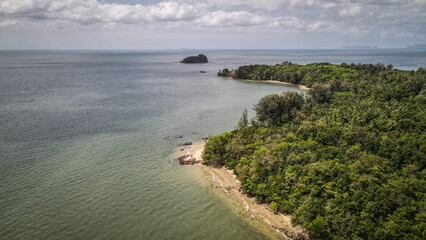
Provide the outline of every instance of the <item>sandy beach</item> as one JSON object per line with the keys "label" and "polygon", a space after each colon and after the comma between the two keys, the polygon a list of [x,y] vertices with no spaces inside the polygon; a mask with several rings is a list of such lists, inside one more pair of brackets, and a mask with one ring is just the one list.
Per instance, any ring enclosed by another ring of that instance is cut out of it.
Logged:
{"label": "sandy beach", "polygon": [[288,85],[294,86],[302,90],[306,90],[307,91],[311,89],[305,85],[289,83],[290,82],[283,82],[275,80],[255,80],[245,79],[241,79],[230,77],[224,77],[226,78],[238,80],[242,81],[253,82],[263,82],[279,84]]}
{"label": "sandy beach", "polygon": [[282,82],[275,80],[253,80],[241,79],[237,79],[240,80],[254,82],[261,82],[274,83],[278,84],[289,85],[294,86],[302,90],[304,90],[308,91],[310,88],[304,85],[299,84],[295,84],[286,82]]}
{"label": "sandy beach", "polygon": [[[269,231],[268,236],[275,239],[308,239],[308,236],[304,230],[304,229],[299,226],[291,226],[291,215],[287,215],[279,213],[277,214],[273,212],[267,204],[261,204],[257,202],[255,198],[248,197],[246,194],[242,193],[240,181],[237,178],[233,171],[225,168],[216,168],[199,164],[202,170],[207,178],[207,183],[220,194],[232,203],[236,207],[236,211],[247,220],[250,221],[259,228],[263,228]],[[197,160],[202,160],[202,152],[204,148],[205,142],[199,142],[189,146],[186,146],[182,152],[186,155],[190,155]]]}

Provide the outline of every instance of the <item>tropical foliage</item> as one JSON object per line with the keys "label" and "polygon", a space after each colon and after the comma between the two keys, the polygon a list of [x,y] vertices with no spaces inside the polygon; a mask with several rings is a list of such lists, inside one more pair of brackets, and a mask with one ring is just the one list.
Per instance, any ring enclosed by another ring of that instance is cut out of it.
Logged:
{"label": "tropical foliage", "polygon": [[208,165],[223,166],[234,170],[241,182],[243,190],[261,202],[269,203],[272,209],[280,212],[293,214],[292,222],[305,226],[313,239],[426,239],[426,134],[426,116],[425,112],[426,96],[426,72],[422,67],[415,71],[404,71],[380,64],[348,64],[334,65],[327,63],[315,63],[302,66],[286,62],[279,65],[259,65],[243,66],[228,72],[228,76],[261,80],[272,79],[307,85],[311,87],[306,96],[287,91],[281,95],[267,95],[254,106],[256,118],[251,121],[251,126],[241,127],[236,130],[211,137],[205,148],[203,158]]}

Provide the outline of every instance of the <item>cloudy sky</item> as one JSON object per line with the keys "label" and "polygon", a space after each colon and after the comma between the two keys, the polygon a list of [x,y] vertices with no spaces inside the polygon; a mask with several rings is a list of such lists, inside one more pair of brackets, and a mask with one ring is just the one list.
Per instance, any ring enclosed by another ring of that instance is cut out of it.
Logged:
{"label": "cloudy sky", "polygon": [[163,1],[153,0],[0,0],[0,49],[23,48],[42,48],[127,49],[212,48],[248,48],[263,49],[267,48],[282,49],[307,48],[335,48],[345,45],[371,45],[383,48],[396,48],[408,45],[426,43],[426,0],[167,0]]}

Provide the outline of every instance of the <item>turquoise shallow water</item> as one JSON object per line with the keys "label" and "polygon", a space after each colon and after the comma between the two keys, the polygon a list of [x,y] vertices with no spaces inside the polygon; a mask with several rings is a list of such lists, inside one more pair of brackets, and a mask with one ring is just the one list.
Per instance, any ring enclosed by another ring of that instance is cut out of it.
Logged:
{"label": "turquoise shallow water", "polygon": [[[317,61],[347,61],[352,56],[341,52],[277,51],[206,51],[211,63],[203,65],[187,65],[172,63],[186,56],[198,52],[182,51],[2,51],[0,58],[0,239],[261,239],[266,238],[231,211],[230,207],[202,184],[193,168],[175,167],[168,162],[179,143],[187,141],[197,141],[206,136],[232,130],[244,107],[250,109],[262,96],[287,90],[300,91],[296,88],[282,85],[239,81],[215,76],[218,69],[252,63],[275,63],[287,60],[302,63]],[[425,53],[411,52],[385,52],[381,54],[353,52],[354,62],[382,62],[413,69],[425,63]],[[184,138],[172,138],[179,134]],[[393,59],[398,62],[387,62]]]}

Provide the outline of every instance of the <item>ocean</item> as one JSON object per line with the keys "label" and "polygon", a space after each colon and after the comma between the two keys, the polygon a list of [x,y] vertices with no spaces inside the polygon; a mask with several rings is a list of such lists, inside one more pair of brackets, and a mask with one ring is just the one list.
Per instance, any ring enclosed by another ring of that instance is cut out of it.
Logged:
{"label": "ocean", "polygon": [[[395,68],[411,70],[426,66],[426,51],[403,50],[138,50],[114,51],[110,50],[34,51],[0,50],[0,239],[253,239],[264,239],[265,235],[239,216],[232,207],[203,184],[203,173],[191,166],[175,166],[169,162],[181,143],[189,141],[196,142],[210,135],[233,130],[244,108],[249,109],[249,117],[253,117],[252,107],[264,95],[286,91],[303,91],[291,86],[269,83],[250,82],[217,77],[217,71],[226,67],[230,69],[247,64],[273,64],[288,61],[304,64],[313,62],[350,63],[377,63],[392,64]],[[208,64],[176,64],[185,57],[203,52],[210,59]]]}

